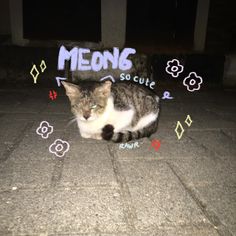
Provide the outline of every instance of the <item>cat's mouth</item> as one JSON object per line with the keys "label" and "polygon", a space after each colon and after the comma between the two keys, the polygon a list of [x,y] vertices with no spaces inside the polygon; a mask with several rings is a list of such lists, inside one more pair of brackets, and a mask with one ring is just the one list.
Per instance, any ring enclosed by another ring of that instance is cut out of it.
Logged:
{"label": "cat's mouth", "polygon": [[88,122],[92,121],[96,119],[96,117],[91,116],[87,118],[86,116],[86,118],[83,116],[78,116],[78,119],[84,122]]}

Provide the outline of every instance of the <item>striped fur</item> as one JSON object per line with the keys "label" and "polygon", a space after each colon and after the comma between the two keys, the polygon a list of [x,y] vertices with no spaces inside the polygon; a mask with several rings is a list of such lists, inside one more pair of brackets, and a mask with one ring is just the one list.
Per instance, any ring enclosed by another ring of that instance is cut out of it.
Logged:
{"label": "striped fur", "polygon": [[[109,141],[109,140],[116,143],[124,142],[128,142],[132,140],[138,139],[151,136],[151,134],[157,131],[158,122],[156,121],[154,121],[148,126],[136,131],[127,131],[114,133],[114,127],[112,126],[111,125],[107,125],[103,128],[102,133],[102,138],[105,140]],[[111,135],[107,135],[108,132]],[[112,129],[110,128],[112,127]]]}
{"label": "striped fur", "polygon": [[[153,91],[149,90],[145,87],[130,82],[117,82],[113,84],[109,81],[100,83],[98,82],[83,82],[79,85],[74,85],[69,83],[63,82],[63,84],[66,89],[67,94],[71,101],[72,111],[76,116],[79,129],[82,137],[87,138],[91,138],[102,139],[118,143],[119,142],[127,142],[131,140],[148,137],[157,130],[159,111],[159,99]],[[97,108],[89,110],[90,103],[97,103]]]}

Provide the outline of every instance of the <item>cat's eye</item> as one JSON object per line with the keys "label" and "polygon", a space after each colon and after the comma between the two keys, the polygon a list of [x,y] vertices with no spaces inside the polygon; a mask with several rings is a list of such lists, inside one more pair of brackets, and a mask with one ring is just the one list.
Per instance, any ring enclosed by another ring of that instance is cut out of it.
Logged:
{"label": "cat's eye", "polygon": [[93,104],[90,106],[92,110],[93,109],[94,109],[98,106],[95,104]]}
{"label": "cat's eye", "polygon": [[77,108],[78,106],[78,104],[75,104],[70,107],[74,108]]}

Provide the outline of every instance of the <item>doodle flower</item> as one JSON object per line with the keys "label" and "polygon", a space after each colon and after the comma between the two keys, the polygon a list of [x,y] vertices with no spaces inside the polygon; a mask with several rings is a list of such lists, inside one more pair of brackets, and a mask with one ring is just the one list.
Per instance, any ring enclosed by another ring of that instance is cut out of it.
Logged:
{"label": "doodle flower", "polygon": [[183,85],[186,86],[188,91],[192,92],[196,90],[199,90],[203,81],[202,78],[203,77],[197,76],[198,75],[194,72],[190,72],[188,76],[183,80]]}
{"label": "doodle flower", "polygon": [[55,155],[59,157],[63,157],[66,152],[68,152],[68,151],[70,147],[69,143],[60,139],[57,139],[50,145],[49,150],[50,152],[55,154]]}
{"label": "doodle flower", "polygon": [[172,77],[176,77],[175,78],[179,76],[179,74],[183,72],[183,67],[179,62],[177,59],[173,59],[173,60],[167,62],[166,71],[168,73],[172,75]]}
{"label": "doodle flower", "polygon": [[37,128],[36,132],[39,136],[40,134],[43,139],[47,139],[50,133],[51,134],[53,131],[53,126],[49,125],[49,123],[47,121],[43,121],[39,124],[41,125]]}

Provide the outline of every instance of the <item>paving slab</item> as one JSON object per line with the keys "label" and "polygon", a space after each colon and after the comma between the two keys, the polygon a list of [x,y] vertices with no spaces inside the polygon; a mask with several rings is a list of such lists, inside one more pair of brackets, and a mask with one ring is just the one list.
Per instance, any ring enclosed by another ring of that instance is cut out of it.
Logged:
{"label": "paving slab", "polygon": [[108,148],[106,144],[89,143],[85,143],[77,142],[73,140],[71,143],[71,147],[70,152],[64,160],[64,164],[63,169],[60,185],[65,186],[93,186],[100,185],[117,186],[117,183],[112,164]]}
{"label": "paving slab", "polygon": [[[216,217],[218,222],[219,221],[217,226],[219,229],[224,228],[222,231],[225,232],[230,232],[232,236],[233,235],[236,235],[236,203],[235,184],[233,185],[219,185],[216,183],[208,186],[202,186],[196,187],[196,194],[199,199],[201,199],[206,206],[206,211],[207,211],[213,216],[211,217]],[[225,229],[226,227],[227,231]]]}
{"label": "paving slab", "polygon": [[3,191],[11,189],[12,180],[12,176],[13,170],[12,166],[5,162],[1,162],[0,165],[0,191]]}
{"label": "paving slab", "polygon": [[43,113],[58,114],[69,114],[71,113],[71,109],[69,101],[67,97],[65,96],[61,96],[59,97],[58,97],[54,100],[50,100],[47,105],[47,106],[43,111]]}
{"label": "paving slab", "polygon": [[[20,163],[18,159],[17,161],[12,160],[8,160],[3,164],[3,168],[7,168],[8,172],[7,176],[8,177],[1,180],[2,185],[1,185],[0,189],[25,188],[41,188],[50,187],[55,163],[52,161],[39,160],[37,161],[21,160]],[[2,175],[5,176],[5,171],[3,171]]]}
{"label": "paving slab", "polygon": [[4,192],[0,193],[0,199],[1,197],[0,205],[0,209],[2,213],[0,217],[0,228],[2,231],[7,230],[16,234],[24,233],[28,233],[29,235],[35,231],[43,231],[47,228],[50,223],[49,222],[48,216],[52,214],[53,200],[53,195],[47,191],[42,192],[40,191],[30,190],[24,191],[17,190],[9,192]]}
{"label": "paving slab", "polygon": [[[236,231],[235,162],[236,126],[235,115],[236,111],[232,93],[216,90],[203,90],[192,93],[177,88],[171,91],[174,100],[163,100],[158,131],[149,138],[138,140],[139,147],[132,149],[121,149],[119,144],[103,141],[81,138],[76,123],[68,124],[73,117],[70,109],[69,102],[62,88],[56,90],[58,94],[57,98],[53,101],[48,97],[50,89],[35,88],[27,90],[0,90],[1,99],[0,104],[0,150],[4,157],[0,162],[0,235],[29,236],[63,235],[70,236],[76,235],[137,236],[163,235],[172,236],[192,235],[197,236],[205,235],[214,236],[218,235],[231,236],[236,235]],[[49,152],[48,147],[58,138],[68,141],[70,145],[70,149],[63,158],[59,158]],[[36,134],[36,130],[42,120],[48,121],[54,127],[54,131],[46,140]],[[185,130],[181,139],[177,138],[175,131],[177,121],[181,122]],[[188,113],[193,121],[191,127],[187,126],[184,121]],[[156,142],[160,140],[160,147],[155,149]]]}
{"label": "paving slab", "polygon": [[48,233],[46,234],[69,232],[74,233],[119,232],[125,232],[127,229],[122,208],[119,191],[115,190],[103,188],[99,189],[90,188],[86,189],[67,189],[69,188],[55,191],[50,191],[46,190],[42,191],[30,190],[17,190],[10,194],[5,192],[0,194],[0,212],[4,212],[0,217],[0,230],[5,231],[7,230],[17,234],[26,234],[31,235],[37,233]]}
{"label": "paving slab", "polygon": [[191,110],[190,108],[187,109],[186,107],[186,116],[189,114],[191,117],[193,121],[193,122],[190,128],[193,129],[203,129],[201,130],[207,129],[205,130],[213,129],[230,128],[234,129],[236,128],[236,124],[235,122],[224,119],[224,118],[217,115],[215,113],[209,112],[203,109],[200,109],[198,112],[197,109],[191,106]]}
{"label": "paving slab", "polygon": [[211,150],[219,157],[224,158],[224,156],[230,156],[235,157],[236,155],[236,150],[235,145],[236,147],[236,142],[219,130],[215,130],[217,131],[203,131],[205,132],[197,131],[192,131],[188,133],[188,136],[195,140],[195,142],[200,143],[198,144],[203,145],[210,150]]}
{"label": "paving slab", "polygon": [[[70,232],[70,233],[49,234],[49,236],[86,236],[131,236],[135,235],[136,236],[157,236],[155,235],[162,236],[190,236],[188,235],[195,236],[219,236],[219,235],[216,230],[206,227],[186,226],[184,227],[178,227],[170,228],[172,227],[166,228],[159,228],[152,231],[143,231],[145,232],[136,231],[129,233],[95,233],[83,234]],[[43,233],[42,236],[44,236]]]}
{"label": "paving slab", "polygon": [[9,151],[14,145],[14,144],[19,136],[20,136],[27,126],[28,122],[29,121],[20,120],[22,121],[14,121],[6,119],[6,117],[2,117],[1,119],[0,117],[0,133],[1,131],[0,140],[0,148],[1,152],[0,153],[0,160],[3,159],[7,151]]}
{"label": "paving slab", "polygon": [[[196,91],[194,92],[190,92],[186,90],[177,89],[175,92],[178,97],[180,102],[188,103],[190,104],[194,103],[198,103],[202,105],[204,108],[204,104],[209,103],[222,105],[223,103],[224,105],[231,104],[235,104],[235,100],[233,99],[235,94],[235,91],[227,91],[222,89],[214,88],[215,89],[208,88],[210,89]],[[226,100],[227,102],[227,103],[225,102]]]}
{"label": "paving slab", "polygon": [[[156,160],[181,159],[192,157],[198,158],[199,156],[206,155],[206,149],[197,144],[193,141],[186,137],[180,140],[173,136],[165,136],[165,133],[160,134],[158,133],[152,136],[151,140],[146,138],[142,140],[138,141],[140,147],[131,150],[127,149],[119,149],[118,144],[117,146],[113,145],[112,148],[112,152],[116,155],[119,160],[127,160],[141,159],[143,160],[152,159]],[[159,149],[155,149],[155,143],[157,140],[161,143]],[[154,140],[154,145],[153,143]]]}
{"label": "paving slab", "polygon": [[47,104],[49,100],[49,99],[45,94],[46,91],[44,89],[42,90],[38,89],[34,90],[30,89],[26,90],[22,89],[18,89],[14,90],[1,90],[0,93],[2,100],[1,98],[0,107],[0,112],[15,113],[21,112],[24,113],[37,113],[43,109]]}
{"label": "paving slab", "polygon": [[48,101],[46,99],[31,97],[29,98],[27,98],[27,100],[21,103],[17,104],[18,105],[14,108],[14,112],[29,113],[38,113],[44,110],[47,106]]}
{"label": "paving slab", "polygon": [[27,98],[27,93],[23,90],[24,91],[20,90],[16,91],[17,90],[11,91],[13,90],[0,90],[0,95],[1,99],[0,106],[0,112],[14,112],[16,107],[20,104],[24,102]]}
{"label": "paving slab", "polygon": [[236,129],[231,130],[233,129],[222,129],[222,131],[225,135],[229,135],[227,136],[232,139],[233,142],[236,142]]}
{"label": "paving slab", "polygon": [[127,226],[124,215],[119,191],[115,189],[110,189],[100,188],[98,189],[89,188],[85,189],[75,190],[67,192],[66,191],[60,192],[56,195],[54,200],[55,204],[55,210],[59,213],[55,215],[54,222],[54,227],[58,224],[58,231],[75,231],[83,233],[88,232],[127,232]]}
{"label": "paving slab", "polygon": [[[20,163],[24,160],[31,161],[29,160],[36,161],[43,160],[48,161],[57,159],[57,156],[49,152],[49,147],[55,140],[59,138],[63,139],[63,133],[59,131],[56,131],[51,134],[47,139],[43,139],[40,135],[36,134],[35,130],[33,129],[27,132],[17,148],[13,151],[10,157],[10,159]],[[67,156],[68,152],[64,154]]]}
{"label": "paving slab", "polygon": [[135,233],[135,235],[140,236],[157,236],[155,235],[162,236],[204,236],[219,236],[219,235],[216,230],[211,227],[201,226],[182,226],[180,227],[169,227],[163,228],[165,227],[160,227],[159,229],[153,230],[149,232],[143,233]]}
{"label": "paving slab", "polygon": [[52,126],[54,131],[66,131],[67,129],[71,132],[70,128],[73,127],[74,127],[75,123],[73,124],[70,123],[72,116],[71,116],[67,114],[55,114],[41,113],[37,115],[34,120],[34,124],[32,128],[32,131],[35,132],[35,130],[39,127],[41,122],[44,121],[46,121]]}
{"label": "paving slab", "polygon": [[[162,100],[161,103],[161,113],[160,111],[161,116],[166,117],[168,117],[170,115],[179,115],[183,114],[183,111],[184,103],[177,102],[173,100]],[[180,109],[176,109],[177,106]]]}
{"label": "paving slab", "polygon": [[9,120],[7,121],[15,122],[19,120],[19,121],[22,120],[30,122],[35,120],[40,114],[36,113],[22,113],[18,112],[20,113],[10,112],[12,113],[0,113],[1,115],[1,119],[4,121]]}
{"label": "paving slab", "polygon": [[230,158],[226,158],[222,160],[218,158],[210,158],[207,156],[203,156],[197,159],[196,158],[192,158],[181,160],[173,160],[175,161],[170,160],[171,165],[178,169],[187,181],[188,185],[193,186],[206,186],[210,184],[225,185],[232,185],[236,184],[236,158],[234,161]]}
{"label": "paving slab", "polygon": [[225,106],[214,104],[210,106],[209,107],[208,109],[207,107],[207,111],[209,111],[217,115],[216,116],[220,117],[222,119],[236,123],[236,106],[235,104],[230,106],[224,105]]}
{"label": "paving slab", "polygon": [[189,188],[193,190],[196,196],[199,200],[205,209],[211,213],[208,213],[212,215],[220,220],[220,226],[222,224],[226,226],[230,229],[232,235],[236,235],[236,195],[235,191],[236,179],[236,160],[233,161],[231,158],[226,158],[223,160],[215,159],[203,158],[196,160],[196,159],[180,161],[169,161],[173,167],[180,175],[182,180],[187,184]]}
{"label": "paving slab", "polygon": [[135,213],[137,217],[134,222],[135,226],[138,230],[148,230],[160,226],[172,226],[205,224],[210,226],[210,223],[196,203],[188,194],[185,190],[169,167],[165,163],[161,163],[158,161],[134,161],[130,162],[120,163],[126,179]]}

